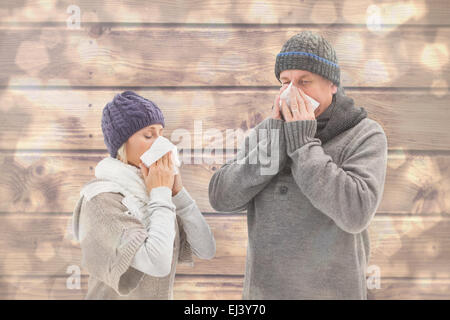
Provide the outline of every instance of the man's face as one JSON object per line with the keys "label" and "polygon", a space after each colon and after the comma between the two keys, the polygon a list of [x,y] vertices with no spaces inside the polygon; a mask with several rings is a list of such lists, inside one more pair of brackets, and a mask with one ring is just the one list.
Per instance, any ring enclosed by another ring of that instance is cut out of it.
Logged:
{"label": "man's face", "polygon": [[132,165],[139,167],[140,159],[141,155],[148,150],[156,139],[162,134],[164,129],[161,124],[153,124],[142,129],[134,133],[127,141],[126,146],[127,162]]}
{"label": "man's face", "polygon": [[319,75],[305,70],[285,70],[281,72],[280,77],[283,86],[288,86],[291,81],[293,81],[293,85],[303,90],[306,94],[320,103],[319,107],[314,111],[316,117],[322,113],[331,104],[332,100],[332,96],[337,90],[337,86],[333,84],[330,80],[326,79]]}

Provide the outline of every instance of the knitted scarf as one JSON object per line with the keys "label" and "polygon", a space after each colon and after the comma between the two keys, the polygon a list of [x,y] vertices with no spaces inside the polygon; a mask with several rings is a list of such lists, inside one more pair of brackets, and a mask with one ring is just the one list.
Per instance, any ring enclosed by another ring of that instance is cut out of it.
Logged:
{"label": "knitted scarf", "polygon": [[122,186],[137,197],[140,200],[146,203],[150,200],[140,169],[132,165],[123,162],[115,158],[108,156],[100,161],[95,168],[95,176],[100,179],[105,179],[113,181]]}
{"label": "knitted scarf", "polygon": [[[132,165],[126,164],[115,158],[108,156],[98,162],[95,168],[95,178],[86,184],[80,192],[81,197],[76,206],[75,212],[80,210],[83,197],[89,200],[96,195],[103,192],[116,192],[123,194],[122,204],[128,208],[129,213],[142,221],[143,217],[142,208],[150,202],[150,195],[146,188],[143,175],[140,169]],[[180,248],[178,260],[179,263],[186,263],[192,266],[193,264],[191,247],[187,239],[182,220],[177,214],[176,224],[179,229],[180,235]],[[73,222],[73,234],[78,241],[78,222]],[[73,220],[78,221],[79,217]],[[79,216],[78,212],[75,216]]]}
{"label": "knitted scarf", "polygon": [[142,218],[141,208],[147,204],[150,200],[150,196],[146,188],[142,174],[139,168],[132,165],[126,164],[119,160],[110,156],[108,156],[100,161],[95,168],[95,175],[97,179],[93,180],[85,185],[81,192],[88,200],[97,194],[103,192],[119,192],[124,195],[122,202],[129,210],[131,214],[140,219]]}
{"label": "knitted scarf", "polygon": [[332,102],[326,110],[316,118],[317,124],[317,129],[315,137],[320,139],[323,145],[329,140],[357,124],[367,116],[367,111],[362,107],[355,107],[353,98],[346,96],[343,88],[339,86],[337,92],[333,96]]}

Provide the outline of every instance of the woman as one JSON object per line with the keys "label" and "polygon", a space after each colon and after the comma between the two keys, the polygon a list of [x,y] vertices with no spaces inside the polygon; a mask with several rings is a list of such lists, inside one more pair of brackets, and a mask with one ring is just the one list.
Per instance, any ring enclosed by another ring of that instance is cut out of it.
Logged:
{"label": "woman", "polygon": [[88,291],[85,299],[173,299],[173,284],[177,262],[187,262],[192,265],[192,252],[202,259],[212,259],[215,254],[215,239],[208,225],[195,202],[183,186],[180,174],[174,174],[171,152],[167,153],[148,168],[141,162],[140,157],[163,132],[164,118],[160,109],[152,102],[131,91],[126,91],[115,96],[112,102],[108,103],[103,110],[102,125],[104,140],[110,155],[99,162],[94,170],[96,178],[87,183],[80,192],[81,196],[74,211],[72,220],[74,237],[80,242],[82,254],[82,265],[89,273]]}

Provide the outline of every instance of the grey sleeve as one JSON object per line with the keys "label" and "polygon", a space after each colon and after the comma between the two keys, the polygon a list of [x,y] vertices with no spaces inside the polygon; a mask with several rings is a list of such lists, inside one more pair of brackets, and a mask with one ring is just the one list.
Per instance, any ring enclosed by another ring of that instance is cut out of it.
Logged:
{"label": "grey sleeve", "polygon": [[216,248],[215,238],[206,220],[197,205],[195,200],[190,195],[184,187],[171,199],[176,206],[176,213],[181,219],[186,236],[194,254],[201,259],[211,259],[215,256]]}
{"label": "grey sleeve", "polygon": [[137,251],[132,261],[132,265],[135,269],[155,277],[163,277],[170,274],[173,255],[173,247],[175,236],[175,223],[176,215],[175,211],[176,207],[172,202],[171,197],[172,190],[164,186],[151,189],[150,195],[150,201],[143,209],[143,222],[148,236],[144,243]]}
{"label": "grey sleeve", "polygon": [[248,204],[270,181],[279,171],[283,166],[287,158],[286,151],[286,145],[283,132],[283,125],[284,121],[271,118],[267,118],[249,132],[241,146],[235,158],[227,162],[213,174],[209,184],[209,200],[211,205],[215,210],[228,212],[245,210]]}
{"label": "grey sleeve", "polygon": [[332,219],[342,230],[351,233],[359,233],[366,229],[374,216],[383,195],[387,163],[387,139],[382,127],[375,123],[357,137],[346,147],[345,158],[339,167],[330,156],[325,153],[318,138],[314,138],[317,126],[317,120],[300,120],[285,123],[284,127],[287,144],[287,154],[293,161],[291,168],[294,179],[302,191],[316,208]]}

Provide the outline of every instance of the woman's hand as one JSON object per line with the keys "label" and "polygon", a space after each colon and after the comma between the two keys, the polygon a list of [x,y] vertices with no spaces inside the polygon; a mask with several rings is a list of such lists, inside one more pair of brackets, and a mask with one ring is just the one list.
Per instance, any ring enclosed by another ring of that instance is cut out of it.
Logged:
{"label": "woman's hand", "polygon": [[182,190],[183,187],[180,173],[175,175],[174,184],[172,190],[172,196],[175,196],[178,192]]}
{"label": "woman's hand", "polygon": [[285,100],[282,100],[282,104],[281,109],[283,115],[286,122],[289,122],[301,120],[315,120],[315,115],[310,101],[306,97],[303,91],[299,88],[293,86],[290,95],[290,107],[286,104]]}
{"label": "woman's hand", "polygon": [[171,155],[172,151],[170,151],[155,162],[148,168],[141,162],[139,166],[144,177],[144,181],[148,192],[150,193],[151,189],[162,186],[165,186],[173,190],[174,182],[174,171],[172,159]]}

